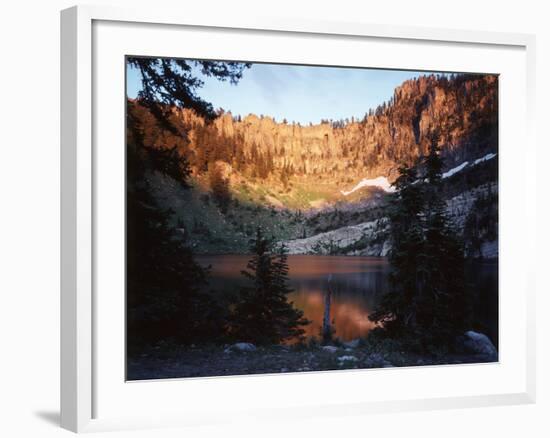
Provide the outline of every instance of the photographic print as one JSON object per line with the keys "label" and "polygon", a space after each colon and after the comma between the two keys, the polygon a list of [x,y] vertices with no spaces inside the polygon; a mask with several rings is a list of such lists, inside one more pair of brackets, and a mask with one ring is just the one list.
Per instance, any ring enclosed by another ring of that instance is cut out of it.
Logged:
{"label": "photographic print", "polygon": [[126,374],[128,380],[222,376],[494,362],[498,361],[498,75],[263,63],[235,61],[126,56]]}

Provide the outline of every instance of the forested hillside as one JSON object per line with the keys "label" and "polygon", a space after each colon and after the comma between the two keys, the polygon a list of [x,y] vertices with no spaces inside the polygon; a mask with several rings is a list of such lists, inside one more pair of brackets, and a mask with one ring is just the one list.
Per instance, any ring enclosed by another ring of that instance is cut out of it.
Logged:
{"label": "forested hillside", "polygon": [[[155,151],[169,151],[184,160],[191,173],[190,182],[195,190],[182,192],[175,196],[177,172],[149,175],[161,204],[175,210],[174,220],[200,252],[246,252],[248,239],[259,223],[279,240],[291,241],[308,238],[346,226],[361,224],[384,217],[384,205],[400,165],[410,165],[427,153],[431,139],[435,138],[444,160],[444,188],[449,210],[461,232],[473,219],[468,217],[470,208],[477,199],[480,186],[486,187],[485,194],[496,203],[496,157],[498,145],[498,81],[495,75],[430,75],[408,80],[395,89],[393,97],[375,109],[367,112],[362,120],[325,120],[318,124],[305,126],[285,120],[277,121],[268,116],[252,114],[242,118],[220,109],[212,120],[199,116],[191,109],[169,108],[170,130],[137,100],[128,100],[128,132],[140,131],[144,145],[155,157]],[[383,255],[383,236],[373,235],[369,239],[375,242],[374,248],[365,244],[367,239],[362,235],[363,247],[352,242],[344,252],[363,250],[375,255]],[[481,249],[482,241],[469,246]],[[494,208],[486,208],[486,213],[491,215]],[[297,243],[289,246],[313,247]],[[324,241],[314,252],[326,246]],[[496,223],[495,217],[484,222]]]}

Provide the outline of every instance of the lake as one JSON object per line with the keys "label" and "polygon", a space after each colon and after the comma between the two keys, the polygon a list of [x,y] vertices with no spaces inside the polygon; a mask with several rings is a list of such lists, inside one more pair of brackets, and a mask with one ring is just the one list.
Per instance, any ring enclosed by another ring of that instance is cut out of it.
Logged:
{"label": "lake", "polygon": [[[337,336],[345,341],[364,336],[376,326],[367,318],[388,288],[388,277],[390,269],[387,258],[375,257],[343,256],[289,255],[288,259],[290,283],[294,291],[288,297],[304,314],[312,323],[305,327],[307,336],[318,336],[321,330],[324,310],[324,296],[330,281],[332,291],[331,308],[331,316]],[[498,265],[494,263],[476,263],[468,265],[467,274],[468,281],[474,286],[474,290],[478,291],[474,308],[476,321],[473,328],[482,331],[491,337],[494,343],[498,345]],[[235,290],[245,281],[239,271],[245,269],[250,255],[210,255],[197,257],[197,261],[204,266],[211,265],[210,287],[221,292]]]}

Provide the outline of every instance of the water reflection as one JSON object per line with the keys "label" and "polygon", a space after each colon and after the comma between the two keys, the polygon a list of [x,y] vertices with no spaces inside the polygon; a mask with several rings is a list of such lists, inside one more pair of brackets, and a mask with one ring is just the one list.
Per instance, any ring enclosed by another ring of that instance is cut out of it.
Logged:
{"label": "water reflection", "polygon": [[[327,289],[329,275],[332,292],[331,316],[337,336],[344,340],[350,340],[367,334],[375,325],[367,318],[380,296],[384,294],[387,288],[387,276],[389,269],[387,261],[383,258],[365,257],[322,256],[294,255],[288,257],[290,282],[294,291],[288,296],[297,308],[303,310],[305,317],[312,322],[305,328],[307,336],[318,336],[321,330],[324,308],[324,295]],[[210,285],[217,290],[231,292],[237,289],[243,282],[240,272],[246,265],[250,257],[241,255],[222,255],[218,256],[202,256],[197,258],[204,266],[211,265],[211,278]]]}
{"label": "water reflection", "polygon": [[[375,325],[367,318],[388,288],[389,265],[385,258],[367,257],[294,255],[293,255],[288,257],[290,282],[294,292],[289,295],[289,300],[304,312],[306,318],[313,322],[305,328],[307,336],[319,336],[322,325],[324,306],[324,295],[327,289],[329,275],[332,292],[331,317],[338,337],[345,341],[366,335]],[[498,342],[498,300],[497,287],[498,269],[496,264],[477,264],[469,266],[467,276],[476,292],[476,327],[488,334],[494,342]],[[231,293],[237,290],[244,280],[240,273],[245,268],[250,256],[244,255],[219,255],[215,256],[198,256],[198,262],[206,266],[211,265],[210,287],[224,293]]]}
{"label": "water reflection", "polygon": [[378,300],[387,291],[387,276],[389,269],[386,259],[366,257],[322,256],[294,256],[289,259],[291,278],[291,283],[295,291],[289,295],[289,299],[294,302],[297,307],[303,310],[305,315],[312,323],[306,327],[306,334],[312,336],[318,336],[321,329],[324,310],[324,296],[329,286],[329,276],[332,293],[331,306],[331,317],[337,336],[344,340],[350,340],[367,334],[375,325],[368,318],[369,313],[374,309]]}

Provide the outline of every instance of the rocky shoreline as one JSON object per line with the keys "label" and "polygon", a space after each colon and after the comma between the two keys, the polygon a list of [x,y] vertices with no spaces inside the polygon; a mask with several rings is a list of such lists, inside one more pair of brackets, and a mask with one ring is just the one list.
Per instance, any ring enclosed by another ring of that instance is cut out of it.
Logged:
{"label": "rocky shoreline", "polygon": [[366,339],[358,339],[348,342],[322,346],[312,340],[306,344],[261,346],[245,343],[238,343],[226,346],[210,345],[176,347],[165,344],[158,345],[129,356],[127,366],[127,380],[139,380],[171,378],[246,375],[355,369],[381,368],[497,362],[498,358],[497,350],[485,335],[474,332],[468,332],[460,339],[460,347],[451,353],[437,354],[422,354],[402,351],[399,343],[388,341],[374,343]]}

